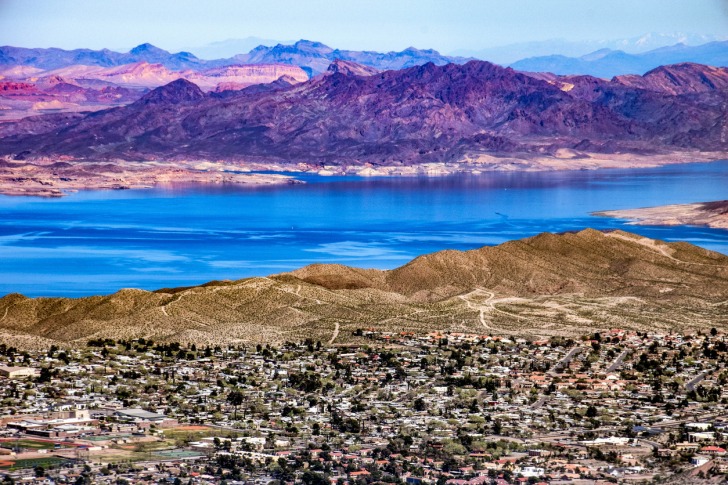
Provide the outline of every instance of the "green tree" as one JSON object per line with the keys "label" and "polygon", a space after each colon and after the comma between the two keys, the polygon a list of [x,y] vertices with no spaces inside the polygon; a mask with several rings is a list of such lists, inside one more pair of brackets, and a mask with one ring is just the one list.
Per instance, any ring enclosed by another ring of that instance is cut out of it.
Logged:
{"label": "green tree", "polygon": [[319,473],[309,471],[305,471],[302,477],[303,484],[312,485],[329,485],[329,481],[326,475]]}
{"label": "green tree", "polygon": [[589,406],[587,409],[586,413],[586,417],[593,418],[597,416],[598,414],[597,408],[593,406]]}
{"label": "green tree", "polygon": [[229,393],[227,397],[227,402],[234,407],[234,414],[233,419],[237,419],[237,409],[244,401],[244,397],[243,393],[238,390],[234,390]]}

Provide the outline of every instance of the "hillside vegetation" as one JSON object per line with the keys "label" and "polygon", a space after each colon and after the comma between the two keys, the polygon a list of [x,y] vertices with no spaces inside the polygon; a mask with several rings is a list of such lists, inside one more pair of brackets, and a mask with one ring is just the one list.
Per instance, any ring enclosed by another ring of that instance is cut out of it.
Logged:
{"label": "hillside vegetation", "polygon": [[13,293],[0,299],[0,335],[6,342],[23,347],[80,342],[93,338],[151,338],[158,341],[210,343],[295,341],[310,338],[334,344],[352,342],[357,328],[372,328],[390,331],[444,331],[527,336],[575,335],[598,329],[619,328],[684,332],[701,328],[728,327],[728,257],[685,243],[667,243],[620,231],[605,233],[589,229],[576,233],[548,234],[469,251],[444,251],[422,256],[399,268],[388,271],[352,268],[339,265],[314,265],[286,274],[231,281],[218,281],[195,287],[148,291],[125,289],[111,295],[82,298],[29,298]]}

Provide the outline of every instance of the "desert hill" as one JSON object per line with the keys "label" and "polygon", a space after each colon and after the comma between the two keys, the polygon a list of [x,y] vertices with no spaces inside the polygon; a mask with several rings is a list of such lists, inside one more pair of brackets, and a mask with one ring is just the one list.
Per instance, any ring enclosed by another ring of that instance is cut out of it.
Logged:
{"label": "desert hill", "polygon": [[388,271],[351,268],[339,265],[312,265],[287,274],[233,281],[219,281],[196,287],[148,291],[125,289],[111,295],[82,298],[27,298],[16,293],[0,298],[0,336],[18,347],[80,342],[97,337],[119,338],[144,337],[156,340],[197,342],[280,342],[312,337],[331,344],[350,342],[357,328],[375,328],[393,331],[461,331],[485,334],[530,336],[573,335],[609,328],[672,331],[728,326],[728,257],[685,243],[664,243],[621,231],[605,233],[589,229],[580,232],[556,235],[547,233],[523,240],[467,251],[445,251],[422,256],[399,268]]}

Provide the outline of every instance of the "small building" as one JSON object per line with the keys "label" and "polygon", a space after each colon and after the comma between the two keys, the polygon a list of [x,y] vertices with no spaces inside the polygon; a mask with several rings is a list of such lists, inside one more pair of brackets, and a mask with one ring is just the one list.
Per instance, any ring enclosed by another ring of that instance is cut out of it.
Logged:
{"label": "small building", "polygon": [[697,467],[701,466],[710,461],[710,458],[706,456],[696,455],[691,458],[691,464],[696,467]]}
{"label": "small building", "polygon": [[152,424],[161,427],[174,426],[178,424],[177,420],[169,418],[162,414],[152,412],[137,408],[123,408],[114,412],[114,414],[121,422],[132,423],[138,427],[143,428],[147,428]]}
{"label": "small building", "polygon": [[0,377],[10,378],[11,379],[16,378],[29,377],[33,377],[39,375],[39,371],[33,368],[27,367],[22,367],[0,366]]}

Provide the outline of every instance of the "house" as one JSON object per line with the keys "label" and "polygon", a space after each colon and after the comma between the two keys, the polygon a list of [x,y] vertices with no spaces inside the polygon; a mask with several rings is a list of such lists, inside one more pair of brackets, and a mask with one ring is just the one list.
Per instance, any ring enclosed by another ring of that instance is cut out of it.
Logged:
{"label": "house", "polygon": [[542,476],[546,473],[544,468],[529,466],[521,468],[519,473],[525,477],[537,477]]}

